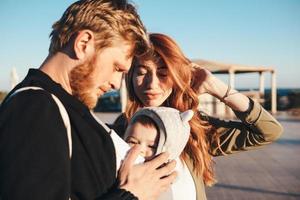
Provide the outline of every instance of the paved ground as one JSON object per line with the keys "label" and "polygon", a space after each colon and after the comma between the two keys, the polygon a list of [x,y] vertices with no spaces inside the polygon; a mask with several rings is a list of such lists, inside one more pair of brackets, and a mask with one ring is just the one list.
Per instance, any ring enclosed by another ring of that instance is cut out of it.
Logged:
{"label": "paved ground", "polygon": [[[213,188],[207,188],[207,194],[208,200],[242,200],[246,199],[257,200],[300,200],[300,119],[283,115],[279,115],[278,118],[285,130],[281,138],[276,142],[261,149],[215,158],[218,183]],[[102,113],[98,115],[106,122],[112,122],[118,114],[114,113]]]}
{"label": "paved ground", "polygon": [[274,200],[293,200],[300,199],[300,120],[294,119],[278,118],[285,130],[281,138],[276,142],[262,148],[262,149],[239,153],[234,155],[230,155],[225,157],[219,157],[215,159],[218,184],[211,188],[207,188],[207,192],[208,200],[217,200],[222,199],[227,200],[240,200],[244,199],[261,200],[269,199]]}

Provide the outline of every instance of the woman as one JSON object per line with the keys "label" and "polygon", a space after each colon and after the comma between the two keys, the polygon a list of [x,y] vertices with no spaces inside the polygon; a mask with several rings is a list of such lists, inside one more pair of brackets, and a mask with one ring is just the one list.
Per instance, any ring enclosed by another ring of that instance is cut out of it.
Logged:
{"label": "woman", "polygon": [[[195,65],[188,59],[184,55],[177,44],[168,36],[161,34],[150,34],[150,40],[153,46],[153,50],[146,55],[135,59],[132,67],[127,75],[126,80],[129,98],[125,113],[118,117],[114,124],[117,132],[122,136],[127,125],[127,122],[136,111],[145,106],[167,106],[183,111],[191,109],[197,113],[190,122],[191,130],[190,138],[181,156],[182,161],[187,166],[194,181],[191,185],[195,184],[195,187],[191,187],[197,199],[206,199],[204,187],[204,184],[210,186],[215,182],[213,167],[212,156],[224,155],[246,150],[253,149],[259,146],[267,144],[277,139],[280,135],[282,131],[281,125],[266,111],[256,102],[235,90],[231,88],[205,69]],[[199,101],[198,95],[207,93],[219,99],[232,109],[236,115],[240,122],[226,121],[208,116],[203,113],[198,111]]]}

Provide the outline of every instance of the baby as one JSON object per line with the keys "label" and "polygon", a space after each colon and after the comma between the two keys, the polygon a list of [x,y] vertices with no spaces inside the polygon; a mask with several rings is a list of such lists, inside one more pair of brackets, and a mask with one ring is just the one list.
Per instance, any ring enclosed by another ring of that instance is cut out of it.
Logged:
{"label": "baby", "polygon": [[115,148],[117,168],[116,169],[116,175],[127,153],[131,146],[138,145],[142,146],[140,154],[134,163],[139,163],[150,160],[156,155],[166,151],[169,153],[169,159],[178,161],[175,169],[178,175],[176,180],[168,190],[159,196],[158,200],[173,200],[192,199],[196,199],[196,195],[190,198],[185,192],[186,188],[195,187],[186,183],[193,183],[193,180],[186,166],[179,158],[180,155],[186,145],[189,138],[190,132],[189,120],[193,117],[193,111],[189,110],[182,113],[173,108],[165,107],[147,107],[140,110],[134,114],[129,123],[124,136],[125,141],[116,134],[114,130],[107,127],[113,141]]}
{"label": "baby", "polygon": [[[185,192],[185,187],[194,187],[186,183],[194,183],[185,164],[181,161],[179,157],[189,139],[190,131],[189,121],[193,116],[193,111],[189,110],[182,113],[173,108],[165,107],[146,107],[135,113],[131,119],[125,133],[124,138],[127,143],[131,146],[137,145],[141,145],[141,149],[140,156],[144,157],[146,161],[151,160],[155,155],[166,151],[170,154],[169,159],[178,161],[175,169],[178,175],[176,180],[168,190],[159,196],[158,200],[179,200],[185,199],[185,197],[189,198]],[[196,199],[196,197],[192,197],[192,199]]]}
{"label": "baby", "polygon": [[170,155],[169,160],[178,158],[186,145],[190,134],[190,127],[188,122],[193,116],[193,111],[189,110],[181,113],[176,109],[167,107],[147,107],[140,110],[134,114],[129,123],[124,136],[125,141],[131,146],[137,145],[141,145],[141,150],[140,155],[145,158],[145,161],[150,160],[156,155],[162,152],[167,151]]}

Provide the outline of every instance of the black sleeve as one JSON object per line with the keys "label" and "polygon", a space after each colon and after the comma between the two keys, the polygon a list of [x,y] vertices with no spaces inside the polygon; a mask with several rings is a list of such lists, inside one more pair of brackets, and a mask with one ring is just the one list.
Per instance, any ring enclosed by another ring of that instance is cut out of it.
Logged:
{"label": "black sleeve", "polygon": [[0,107],[0,200],[14,200],[25,199],[32,200],[51,199],[55,200],[62,199],[68,199],[70,192],[70,162],[67,135],[66,130],[59,112],[57,105],[52,98],[46,91],[38,90],[28,90],[17,94]]}
{"label": "black sleeve", "polygon": [[138,200],[138,198],[136,197],[131,193],[130,192],[123,189],[117,188],[115,188],[111,190],[106,194],[104,195],[98,200]]}

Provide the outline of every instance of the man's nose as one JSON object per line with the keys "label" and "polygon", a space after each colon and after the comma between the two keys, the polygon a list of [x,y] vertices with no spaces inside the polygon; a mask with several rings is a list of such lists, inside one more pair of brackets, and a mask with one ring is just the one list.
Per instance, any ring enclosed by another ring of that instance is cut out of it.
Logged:
{"label": "man's nose", "polygon": [[112,89],[116,89],[116,90],[120,89],[123,75],[124,74],[120,72],[116,72],[113,76],[111,82],[110,80],[110,84],[112,88]]}

